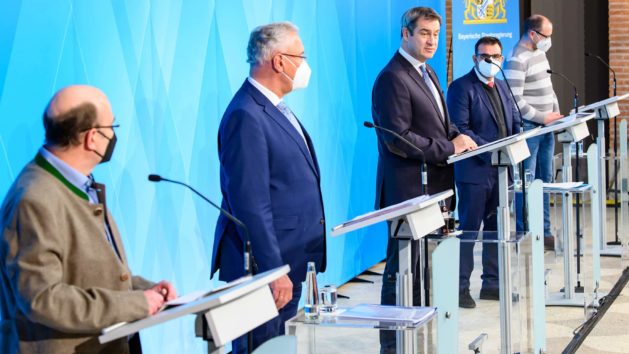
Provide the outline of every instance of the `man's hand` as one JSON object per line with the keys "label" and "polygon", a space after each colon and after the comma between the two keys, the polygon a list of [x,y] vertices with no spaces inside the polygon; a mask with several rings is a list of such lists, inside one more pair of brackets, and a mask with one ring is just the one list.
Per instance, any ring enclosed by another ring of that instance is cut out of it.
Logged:
{"label": "man's hand", "polygon": [[151,288],[148,290],[152,290],[162,295],[165,302],[168,301],[172,300],[177,298],[177,293],[174,287],[170,282],[163,280],[161,281]]}
{"label": "man's hand", "polygon": [[276,306],[278,310],[282,308],[292,299],[293,289],[293,284],[287,274],[270,283],[270,287],[272,291]]}
{"label": "man's hand", "polygon": [[562,115],[558,112],[551,112],[547,114],[544,119],[544,125],[547,125],[555,121],[564,117],[563,115]]}
{"label": "man's hand", "polygon": [[149,315],[153,315],[158,312],[165,302],[164,297],[162,294],[152,289],[143,291],[148,304],[148,309]]}
{"label": "man's hand", "polygon": [[469,150],[473,150],[477,148],[477,144],[468,136],[463,134],[461,134],[452,140],[452,142],[455,150],[455,154],[458,154]]}

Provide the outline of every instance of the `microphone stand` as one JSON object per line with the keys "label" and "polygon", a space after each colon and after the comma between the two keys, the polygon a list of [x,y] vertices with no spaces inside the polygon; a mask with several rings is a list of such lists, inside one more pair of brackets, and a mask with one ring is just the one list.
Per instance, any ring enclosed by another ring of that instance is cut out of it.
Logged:
{"label": "microphone stand", "polygon": [[[526,194],[525,171],[523,161],[519,165],[521,183],[522,193],[522,208],[521,212],[522,214],[523,232],[529,232],[528,222],[528,218]],[[510,94],[517,109],[520,119],[520,133],[524,132],[523,131],[523,117],[521,111],[508,80],[501,66],[494,62],[489,58],[485,58],[484,61],[490,64],[497,66],[502,74],[504,79],[504,81],[507,85]]]}
{"label": "microphone stand", "polygon": [[[614,118],[614,147],[613,145],[614,153],[614,178],[615,182],[614,197],[614,211],[615,233],[615,237],[614,241],[607,242],[608,245],[621,245],[621,242],[619,240],[619,229],[618,206],[618,193],[619,189],[618,176],[618,164],[617,153],[618,155],[617,146],[618,146],[617,139],[617,135],[618,125],[617,121],[618,117],[617,114]],[[585,55],[596,59],[608,68],[609,71],[611,71],[613,78],[613,96],[617,96],[617,80],[615,70],[603,59],[600,56],[591,54],[586,52]]]}
{"label": "microphone stand", "polygon": [[419,148],[405,138],[399,134],[391,130],[367,121],[362,124],[368,128],[374,128],[385,132],[395,137],[409,146],[419,153],[421,162],[420,167],[421,184],[420,185],[420,195],[427,195],[427,168],[425,160],[424,152]]}
{"label": "microphone stand", "polygon": [[[575,212],[576,220],[576,234],[577,238],[576,253],[577,254],[576,259],[577,283],[575,287],[575,292],[579,293],[583,293],[584,289],[581,285],[580,277],[581,271],[581,244],[583,240],[580,219],[580,212],[581,206],[580,193],[576,193],[576,208]],[[558,75],[568,82],[573,88],[574,93],[573,102],[574,113],[578,114],[578,93],[576,85],[567,77],[561,73],[550,70],[546,73]],[[576,156],[575,159],[575,179],[579,181],[579,160],[581,141],[575,143]],[[564,252],[571,252],[571,250],[564,249]]]}
{"label": "microphone stand", "polygon": [[[421,160],[420,169],[421,180],[420,189],[420,195],[427,195],[427,169],[424,152],[419,148],[399,134],[391,130],[367,121],[362,124],[368,128],[374,128],[385,132],[395,137],[418,152]],[[425,306],[429,305],[429,300],[430,278],[428,275],[429,270],[428,255],[428,238],[424,236],[424,263],[423,267],[424,291]],[[399,224],[395,233],[397,234],[397,231],[402,224]]]}
{"label": "microphone stand", "polygon": [[[183,186],[191,191],[218,210],[225,216],[241,228],[245,239],[244,264],[244,270],[246,275],[253,275],[253,268],[255,268],[255,262],[252,254],[249,230],[244,223],[227,211],[213,202],[208,198],[191,186],[185,183],[178,181],[165,178],[155,174],[150,174],[147,179],[152,182],[157,182],[164,181]],[[247,352],[251,354],[253,346],[253,340],[252,331],[247,333]],[[205,337],[209,330],[207,327],[207,323],[204,318],[203,323],[203,335],[205,340],[211,339],[210,337],[206,338]]]}

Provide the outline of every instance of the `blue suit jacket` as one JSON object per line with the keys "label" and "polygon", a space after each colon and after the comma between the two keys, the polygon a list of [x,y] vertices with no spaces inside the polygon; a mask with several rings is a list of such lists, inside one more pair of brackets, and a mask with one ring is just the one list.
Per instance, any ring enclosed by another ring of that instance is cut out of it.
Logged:
{"label": "blue suit jacket", "polygon": [[[469,136],[480,146],[499,139],[499,132],[495,114],[489,97],[481,82],[473,69],[469,73],[452,82],[448,89],[447,98],[447,103],[451,119],[461,133]],[[455,163],[455,181],[460,182],[479,184],[487,180],[491,173],[497,173],[495,168],[491,167],[491,153],[486,153]],[[505,82],[495,78],[495,86],[498,90],[502,103],[507,131],[507,135],[512,135],[520,132],[520,121],[518,111],[511,97]]]}
{"label": "blue suit jacket", "polygon": [[[310,137],[302,126],[308,146],[286,117],[255,87],[246,80],[225,111],[219,128],[218,147],[221,166],[221,189],[223,197],[222,206],[245,224],[250,232],[253,253],[259,273],[288,263],[291,268],[289,276],[294,283],[304,281],[307,261],[314,261],[318,271],[324,271],[326,266],[325,247],[325,224],[318,163]],[[220,268],[219,279],[229,281],[244,275],[243,244],[242,231],[232,222],[220,214],[216,227],[212,263],[212,275]]]}

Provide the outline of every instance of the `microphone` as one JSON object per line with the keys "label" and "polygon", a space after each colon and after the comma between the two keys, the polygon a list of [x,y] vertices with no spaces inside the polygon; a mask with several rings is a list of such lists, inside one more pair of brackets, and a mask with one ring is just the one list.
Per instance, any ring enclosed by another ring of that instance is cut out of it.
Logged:
{"label": "microphone", "polygon": [[507,79],[504,71],[502,67],[493,61],[489,58],[485,58],[484,61],[490,64],[492,64],[498,67],[503,76],[504,80],[504,81],[507,85],[510,94],[517,109],[518,113],[520,117],[520,127],[521,133],[523,130],[523,117],[519,106],[510,85],[508,80]]}
{"label": "microphone", "polygon": [[245,224],[227,211],[216,204],[195,189],[191,186],[185,183],[179,181],[168,179],[156,174],[148,174],[148,181],[155,182],[165,181],[183,186],[194,192],[198,196],[218,210],[225,216],[241,228],[245,237],[244,267],[246,275],[252,275],[253,273],[252,265],[255,265],[251,249],[250,236],[249,231]]}
{"label": "microphone", "polygon": [[421,160],[420,170],[422,182],[422,186],[421,191],[422,195],[425,195],[427,191],[427,168],[425,160],[425,156],[423,151],[415,145],[402,136],[395,132],[389,129],[380,126],[368,121],[364,121],[363,125],[368,128],[373,128],[384,131],[400,140],[418,152]]}
{"label": "microphone", "polygon": [[617,94],[617,82],[615,70],[603,59],[599,56],[591,53],[587,52],[586,51],[585,56],[594,58],[601,62],[602,64],[608,68],[608,70],[612,72],[613,80],[613,95],[616,96]]}
{"label": "microphone", "polygon": [[566,76],[563,74],[549,69],[548,71],[547,69],[547,73],[553,75],[557,75],[561,77],[565,80],[573,87],[574,93],[574,104],[573,102],[574,108],[574,112],[578,114],[578,93],[576,85]]}
{"label": "microphone", "polygon": [[[490,64],[497,66],[502,74],[510,94],[517,109],[520,119],[520,132],[522,133],[524,130],[524,124],[523,117],[521,111],[511,87],[503,69],[501,65],[499,65],[493,61],[489,58],[485,58],[484,61]],[[526,188],[525,183],[522,183],[522,196],[523,194],[522,203],[522,219],[525,232],[528,231],[528,219],[526,195]],[[525,175],[525,171],[523,163],[519,163],[520,171],[520,175],[523,180]]]}

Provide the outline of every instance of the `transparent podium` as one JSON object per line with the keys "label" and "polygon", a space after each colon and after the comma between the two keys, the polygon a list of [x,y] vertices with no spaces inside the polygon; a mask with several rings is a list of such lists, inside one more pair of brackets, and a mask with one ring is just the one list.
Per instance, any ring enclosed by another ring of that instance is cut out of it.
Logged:
{"label": "transparent podium", "polygon": [[[297,337],[298,354],[328,354],[344,352],[343,348],[350,347],[352,352],[360,352],[364,354],[375,354],[380,352],[379,331],[392,331],[396,333],[404,333],[414,338],[410,351],[412,353],[429,354],[437,352],[436,347],[436,338],[437,332],[434,320],[436,315],[426,321],[416,324],[402,321],[392,322],[361,319],[352,319],[339,317],[335,314],[323,313],[315,320],[306,319],[301,309],[295,317],[286,322],[286,334]],[[347,309],[341,307],[335,312],[340,314]],[[355,334],[353,338],[348,338],[348,330]]]}
{"label": "transparent podium", "polygon": [[188,315],[196,315],[195,330],[197,337],[202,337],[208,344],[208,353],[218,352],[225,345],[278,315],[271,291],[268,285],[290,271],[290,267],[286,265],[275,269],[233,282],[222,289],[189,303],[164,310],[152,316],[107,330],[98,338],[100,343],[105,343],[134,334],[146,328],[154,326]]}
{"label": "transparent podium", "polygon": [[[485,153],[490,153],[492,166],[496,167],[498,171],[499,204],[497,210],[497,238],[495,242],[498,250],[498,256],[500,320],[500,354],[514,354],[514,348],[512,334],[512,310],[513,298],[511,246],[508,244],[518,240],[511,231],[511,224],[509,210],[509,168],[531,156],[525,140],[538,134],[539,128],[508,137],[483,145],[472,151],[450,156],[447,162],[451,164],[466,159],[476,157]],[[533,272],[533,283],[543,288],[543,256],[540,264],[534,268],[538,271]],[[537,247],[533,247],[534,251],[544,253]],[[535,302],[535,307],[539,306],[539,302]],[[536,322],[539,327],[544,325]],[[542,242],[538,238],[536,243]],[[465,230],[476,232],[478,230]]]}
{"label": "transparent podium", "polygon": [[[621,113],[617,103],[629,98],[629,94],[625,94],[621,96],[616,96],[579,108],[580,112],[592,111],[596,114],[597,128],[597,133],[596,144],[598,147],[598,172],[597,189],[602,193],[598,193],[597,198],[599,198],[599,212],[602,220],[606,220],[607,190],[606,165],[606,161],[609,157],[606,152],[605,135],[605,122],[616,117]],[[618,257],[622,256],[624,248],[626,248],[627,242],[624,232],[619,233],[623,241],[620,245],[608,246],[606,239],[607,233],[606,222],[602,222],[599,226],[600,242],[600,252],[602,256],[613,256]]]}
{"label": "transparent podium", "polygon": [[[425,195],[417,197],[395,205],[359,216],[332,229],[332,235],[337,236],[382,222],[387,221],[391,222],[390,237],[397,239],[399,243],[399,269],[397,279],[397,306],[412,307],[413,291],[412,257],[411,253],[412,243],[438,229],[445,224],[438,202],[452,196],[452,189],[432,196]],[[457,337],[458,329],[458,277],[450,277],[438,276],[444,274],[458,274],[459,240],[455,238],[451,238],[441,244],[432,255],[433,264],[432,273],[432,281],[434,293],[434,306],[438,309],[437,316],[437,338],[436,353],[454,353],[458,352],[456,341],[450,340]],[[396,330],[396,349],[397,353],[409,354],[414,352],[416,338],[411,331]]]}
{"label": "transparent podium", "polygon": [[[561,196],[562,234],[564,279],[563,290],[547,295],[546,306],[583,306],[585,297],[581,267],[583,262],[582,237],[582,220],[585,216],[581,214],[581,201],[587,197],[593,195],[594,190],[591,185],[579,183],[569,184],[573,182],[572,171],[572,146],[590,135],[586,122],[596,116],[592,113],[574,113],[551,125],[541,128],[537,134],[556,133],[558,140],[562,145],[562,184],[549,184],[544,187],[544,192]],[[600,220],[597,208],[592,208],[592,223],[597,224]],[[573,206],[573,196],[577,196],[576,211]],[[576,243],[576,274],[575,271],[575,258],[573,254]],[[593,229],[593,237],[596,238],[599,234]],[[598,257],[593,257],[592,261],[598,263]],[[595,178],[596,174],[590,172],[590,177]],[[578,180],[585,176],[577,176]]]}

